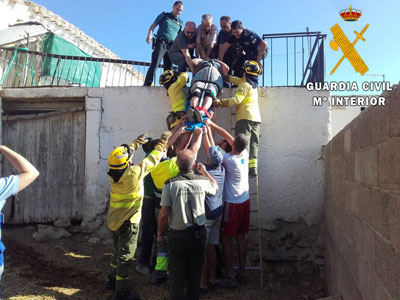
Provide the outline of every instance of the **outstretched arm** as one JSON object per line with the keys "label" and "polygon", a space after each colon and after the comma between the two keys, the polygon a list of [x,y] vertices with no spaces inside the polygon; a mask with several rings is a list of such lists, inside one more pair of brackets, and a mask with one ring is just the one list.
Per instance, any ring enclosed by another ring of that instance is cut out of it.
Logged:
{"label": "outstretched arm", "polygon": [[[203,146],[207,159],[209,158],[209,148],[212,146],[214,146],[214,142],[212,136],[211,130],[210,127],[206,126],[204,127],[203,128]],[[211,135],[211,140],[210,138]]]}
{"label": "outstretched arm", "polygon": [[193,132],[192,145],[191,143],[190,149],[196,156],[196,158],[201,145],[202,136],[202,132],[201,128],[197,127],[196,126]]}
{"label": "outstretched arm", "polygon": [[218,125],[210,120],[208,120],[208,125],[213,129],[224,139],[232,146],[233,146],[234,137],[230,134],[223,128]]}
{"label": "outstretched arm", "polygon": [[267,43],[263,40],[261,40],[259,48],[259,52],[257,58],[257,62],[260,63],[260,61],[264,53],[266,48],[267,48]]}
{"label": "outstretched arm", "polygon": [[230,46],[231,44],[227,42],[225,42],[225,43],[219,46],[219,47],[218,59],[221,61],[223,60],[225,53]]}
{"label": "outstretched arm", "polygon": [[226,75],[229,71],[229,66],[225,63],[222,61],[218,59],[216,60],[221,66],[222,72],[223,74],[221,75]]}
{"label": "outstretched arm", "polygon": [[19,182],[18,191],[20,191],[27,187],[30,184],[39,176],[39,172],[29,161],[19,154],[5,146],[0,146],[0,152],[13,166],[13,167],[17,169],[19,176]]}

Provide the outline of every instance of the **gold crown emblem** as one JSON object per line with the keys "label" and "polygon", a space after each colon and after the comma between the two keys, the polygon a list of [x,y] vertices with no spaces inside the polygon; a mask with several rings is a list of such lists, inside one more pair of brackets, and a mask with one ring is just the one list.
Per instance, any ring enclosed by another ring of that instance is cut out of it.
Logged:
{"label": "gold crown emblem", "polygon": [[341,10],[339,13],[342,18],[346,21],[356,21],[361,17],[362,13],[360,10],[354,9],[350,6],[350,8],[349,9]]}

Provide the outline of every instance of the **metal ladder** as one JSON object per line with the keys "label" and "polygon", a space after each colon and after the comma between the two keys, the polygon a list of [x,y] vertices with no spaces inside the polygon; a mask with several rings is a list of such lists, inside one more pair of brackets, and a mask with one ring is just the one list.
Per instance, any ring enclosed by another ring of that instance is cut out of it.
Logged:
{"label": "metal ladder", "polygon": [[[245,267],[245,269],[250,270],[260,270],[260,283],[261,289],[263,286],[263,270],[262,249],[261,238],[260,215],[259,195],[258,191],[258,175],[251,178],[249,177],[250,204],[255,197],[256,201],[256,205],[255,209],[250,208],[250,220],[252,220],[252,214],[257,214],[257,218],[256,227],[250,227],[248,231],[258,231],[258,238],[259,260],[259,265],[252,267]],[[236,117],[235,107],[233,105],[230,109],[230,126],[231,132],[234,136]],[[237,266],[234,268],[238,268]]]}

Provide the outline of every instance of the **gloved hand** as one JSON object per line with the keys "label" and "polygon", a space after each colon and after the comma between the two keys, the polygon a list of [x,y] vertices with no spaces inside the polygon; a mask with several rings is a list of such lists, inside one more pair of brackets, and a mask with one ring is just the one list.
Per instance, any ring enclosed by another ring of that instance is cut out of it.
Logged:
{"label": "gloved hand", "polygon": [[163,132],[160,138],[160,142],[157,144],[160,145],[163,149],[164,150],[167,146],[167,144],[168,140],[172,134],[172,132],[168,130]]}
{"label": "gloved hand", "polygon": [[219,99],[214,99],[213,102],[213,106],[215,107],[219,107],[223,106],[223,104],[221,100]]}
{"label": "gloved hand", "polygon": [[160,142],[162,142],[166,144],[168,141],[168,140],[172,134],[172,132],[168,130],[166,131],[164,131],[161,136],[160,138]]}
{"label": "gloved hand", "polygon": [[142,133],[144,134],[139,135],[134,141],[132,144],[135,151],[136,150],[138,149],[140,145],[146,144],[148,141],[149,140],[145,138],[147,135],[147,133]]}

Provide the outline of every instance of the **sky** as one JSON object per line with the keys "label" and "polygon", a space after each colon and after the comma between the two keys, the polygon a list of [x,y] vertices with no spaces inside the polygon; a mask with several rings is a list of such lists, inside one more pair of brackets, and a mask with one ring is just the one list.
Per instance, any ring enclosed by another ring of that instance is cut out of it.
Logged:
{"label": "sky", "polygon": [[[363,81],[382,81],[383,77],[392,84],[397,84],[400,79],[400,42],[398,30],[400,26],[400,1],[396,0],[365,1],[359,0],[348,1],[338,0],[304,0],[300,1],[288,0],[275,1],[267,0],[250,0],[247,5],[243,5],[244,1],[233,0],[229,1],[206,0],[198,1],[186,0],[181,18],[184,22],[192,20],[199,24],[203,13],[210,13],[214,18],[214,23],[219,27],[219,18],[223,15],[230,15],[232,20],[240,19],[246,28],[253,30],[260,35],[272,33],[305,32],[308,26],[310,31],[319,31],[327,36],[325,43],[326,81],[356,81],[360,91],[354,91],[353,94],[374,94],[374,92],[361,90]],[[35,0],[34,2],[45,7],[74,25],[123,59],[143,61],[151,61],[151,46],[145,42],[149,27],[160,12],[171,10],[174,1],[148,0],[149,1],[121,0],[112,1],[106,0]],[[332,76],[329,73],[344,54],[340,51],[334,51],[329,45],[333,37],[330,28],[337,23],[351,42],[357,37],[354,31],[360,32],[368,24],[370,25],[363,35],[366,41],[359,40],[354,47],[370,70],[362,76],[356,72],[346,58]],[[286,43],[283,39],[281,42],[274,42],[273,55],[274,85],[286,84]],[[345,22],[339,15],[339,11],[351,6],[362,11],[362,15],[357,22]],[[294,54],[293,41],[289,41],[289,69],[293,68]],[[301,61],[301,52],[300,43],[296,41],[296,67]],[[268,70],[265,74],[266,85],[270,85],[270,75]],[[294,81],[294,71],[289,71],[290,80]],[[265,67],[270,68],[269,56]],[[296,74],[297,80],[301,74]],[[298,73],[301,68],[297,67]]]}

